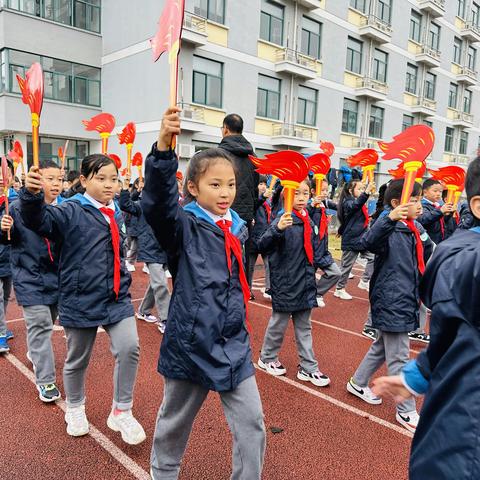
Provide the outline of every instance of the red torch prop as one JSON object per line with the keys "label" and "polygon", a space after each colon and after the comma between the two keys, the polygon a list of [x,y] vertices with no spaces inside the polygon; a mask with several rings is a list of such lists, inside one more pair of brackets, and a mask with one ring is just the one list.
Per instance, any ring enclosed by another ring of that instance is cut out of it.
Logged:
{"label": "red torch prop", "polygon": [[16,76],[22,95],[22,100],[24,104],[29,105],[31,113],[32,137],[33,159],[33,165],[39,167],[39,133],[40,117],[43,104],[44,90],[44,81],[42,68],[39,63],[34,63],[27,72],[24,80],[18,73]]}
{"label": "red torch prop", "polygon": [[325,178],[331,166],[331,161],[328,155],[324,153],[315,154],[308,158],[309,170],[313,172],[316,183],[316,197],[320,196],[322,187],[322,182]]}
{"label": "red torch prop", "polygon": [[67,140],[64,147],[59,147],[58,152],[58,156],[60,160],[61,164],[61,170],[64,171],[65,169],[65,163],[67,152],[68,147],[69,143],[69,140]]}
{"label": "red torch prop", "polygon": [[143,162],[143,158],[142,153],[138,152],[133,156],[132,165],[138,168],[139,181],[143,182],[142,168]]}
{"label": "red torch prop", "polygon": [[285,191],[284,194],[284,207],[285,213],[291,214],[293,207],[293,203],[295,191],[303,180],[307,177],[309,170],[308,160],[298,152],[288,150],[265,155],[265,159],[259,159],[251,155],[249,157],[252,162],[257,168],[258,173],[266,175],[270,174],[274,175],[280,179]]}
{"label": "red torch prop", "polygon": [[[404,166],[405,162],[401,162],[396,169],[392,169],[388,170],[388,173],[395,179],[402,179],[405,177],[406,173]],[[417,172],[415,181],[419,183],[423,183],[423,178],[427,170],[427,166],[425,162],[422,162],[422,166],[420,168]]]}
{"label": "red torch prop", "polygon": [[330,157],[334,154],[335,150],[335,148],[333,144],[329,142],[325,141],[321,141],[320,144],[320,148],[324,154],[325,154],[329,157]]}
{"label": "red torch prop", "polygon": [[405,181],[402,193],[401,204],[406,204],[410,199],[417,173],[426,159],[433,149],[435,138],[432,128],[425,125],[415,125],[407,129],[394,137],[393,141],[389,143],[385,142],[378,142],[379,147],[384,153],[383,160],[389,160],[397,158],[404,162],[403,167],[405,171]]}
{"label": "red torch prop", "polygon": [[115,163],[117,170],[120,170],[122,166],[122,161],[118,155],[111,153],[113,154],[108,154],[108,157],[112,159]]}
{"label": "red torch prop", "polygon": [[133,144],[135,140],[136,134],[136,125],[132,122],[128,122],[124,128],[121,133],[118,134],[119,142],[121,144],[125,144],[127,149],[127,170],[129,175],[131,175],[132,155]]}
{"label": "red torch prop", "polygon": [[115,127],[116,122],[114,116],[108,113],[102,113],[93,117],[89,120],[84,120],[82,121],[87,131],[97,131],[101,137],[102,143],[102,154],[107,156],[108,148],[108,140],[111,133]]}
{"label": "red torch prop", "polygon": [[[2,181],[3,183],[3,193],[5,200],[5,215],[9,215],[9,201],[8,197],[9,181],[9,173],[10,173],[8,165],[7,159],[4,155],[1,160]],[[8,230],[8,240],[10,240],[10,230]]]}
{"label": "red torch prop", "polygon": [[442,183],[448,191],[446,199],[446,203],[455,204],[456,193],[459,192],[460,194],[458,198],[460,197],[464,187],[466,174],[463,168],[456,166],[448,166],[434,170],[430,169],[428,170],[434,179],[441,181]]}
{"label": "red torch prop", "polygon": [[378,153],[373,149],[365,149],[348,158],[347,161],[350,167],[354,167],[361,166],[363,174],[362,182],[365,183],[374,183],[374,173],[376,165],[378,161]]}
{"label": "red torch prop", "polygon": [[12,160],[14,167],[14,175],[16,175],[17,169],[19,165],[22,165],[22,170],[25,175],[25,168],[23,162],[23,149],[20,142],[15,140],[14,144],[14,148],[10,151],[8,152],[8,156]]}

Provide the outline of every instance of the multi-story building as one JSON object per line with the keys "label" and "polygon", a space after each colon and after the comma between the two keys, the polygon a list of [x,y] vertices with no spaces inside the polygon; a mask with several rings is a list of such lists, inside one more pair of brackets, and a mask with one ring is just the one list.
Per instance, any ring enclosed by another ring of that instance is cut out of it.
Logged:
{"label": "multi-story building", "polygon": [[[196,150],[218,144],[222,119],[228,113],[237,112],[245,119],[245,135],[254,145],[259,155],[280,149],[317,150],[320,139],[335,143],[334,166],[340,166],[351,153],[391,138],[409,125],[424,123],[432,126],[437,138],[430,165],[465,164],[478,150],[480,131],[480,110],[476,42],[480,42],[480,0],[463,0],[187,0],[180,65],[179,100],[182,105],[183,131],[178,143],[179,156],[187,160]],[[168,105],[168,68],[166,55],[153,64],[148,39],[154,34],[164,1],[99,0],[5,0],[0,14],[1,84],[0,99],[0,136],[22,135],[28,140],[28,119],[12,75],[32,62],[32,55],[40,55],[47,74],[47,98],[40,132],[53,139],[76,139],[75,158],[87,151],[98,151],[99,143],[95,136],[84,131],[80,121],[102,110],[115,114],[119,127],[132,120],[137,124],[137,149],[146,153],[155,139],[162,113]],[[380,167],[382,177],[390,166],[386,161]],[[55,155],[56,150],[42,149],[44,155]],[[112,141],[112,151],[123,152]]]}

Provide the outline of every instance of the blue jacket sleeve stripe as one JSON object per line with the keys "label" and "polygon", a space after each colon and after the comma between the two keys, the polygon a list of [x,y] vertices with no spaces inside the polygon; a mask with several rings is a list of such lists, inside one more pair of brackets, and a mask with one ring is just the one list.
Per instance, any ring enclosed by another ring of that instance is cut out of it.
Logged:
{"label": "blue jacket sleeve stripe", "polygon": [[413,394],[417,396],[423,394],[427,391],[429,386],[429,382],[422,374],[417,364],[416,360],[411,360],[403,369],[401,373],[402,380],[406,388]]}

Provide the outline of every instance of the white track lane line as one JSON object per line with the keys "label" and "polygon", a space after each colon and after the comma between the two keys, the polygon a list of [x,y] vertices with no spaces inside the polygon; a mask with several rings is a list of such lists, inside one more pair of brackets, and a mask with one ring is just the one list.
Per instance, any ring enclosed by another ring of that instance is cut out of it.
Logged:
{"label": "white track lane line", "polygon": [[[375,416],[365,411],[359,409],[314,389],[283,376],[271,376],[276,379],[317,397],[349,412],[388,428],[408,437],[413,439],[413,434],[401,427]],[[270,375],[263,370],[259,368],[257,364],[254,364],[255,368],[266,375]]]}
{"label": "white track lane line", "polygon": [[[147,472],[131,458],[121,450],[107,437],[90,423],[90,429],[89,436],[109,454],[138,480],[150,480],[151,478],[149,473]],[[6,354],[4,357],[33,384],[35,385],[35,376],[19,359],[12,354]],[[63,400],[55,401],[57,407],[61,409],[64,413],[66,410],[66,404]]]}

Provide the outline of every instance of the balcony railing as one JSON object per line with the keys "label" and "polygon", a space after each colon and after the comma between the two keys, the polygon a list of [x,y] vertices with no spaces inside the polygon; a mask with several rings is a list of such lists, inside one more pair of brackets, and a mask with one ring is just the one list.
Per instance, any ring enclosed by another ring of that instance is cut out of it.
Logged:
{"label": "balcony railing", "polygon": [[419,55],[425,55],[430,57],[436,61],[440,62],[441,58],[441,52],[438,50],[426,44],[424,44],[418,46],[416,54]]}
{"label": "balcony railing", "polygon": [[460,122],[469,124],[473,124],[474,118],[472,114],[466,112],[457,111],[454,113],[454,117],[453,120],[457,122]]}
{"label": "balcony railing", "polygon": [[297,125],[287,124],[273,124],[273,137],[292,137],[308,141],[315,142],[317,136],[315,130],[307,128],[302,127]]}
{"label": "balcony railing", "polygon": [[184,18],[183,27],[185,28],[201,34],[207,34],[207,21],[205,18],[195,15],[190,12],[185,11]]}
{"label": "balcony railing", "polygon": [[368,15],[364,17],[363,16],[360,23],[360,27],[365,27],[369,26],[377,29],[390,36],[392,32],[391,24],[378,17],[374,15]]}
{"label": "balcony railing", "polygon": [[435,100],[431,100],[424,97],[419,97],[415,99],[415,101],[412,107],[416,107],[425,108],[434,111],[436,110],[437,103]]}
{"label": "balcony railing", "polygon": [[308,56],[297,51],[290,49],[286,48],[284,49],[278,49],[276,53],[276,62],[288,62],[293,63],[311,70],[316,70],[317,62],[315,58]]}
{"label": "balcony railing", "polygon": [[373,90],[385,95],[388,93],[388,88],[387,84],[379,81],[375,79],[366,77],[362,77],[357,79],[356,89],[360,89],[361,88]]}
{"label": "balcony railing", "polygon": [[187,120],[191,120],[199,122],[205,122],[204,109],[187,103],[180,103],[179,106],[182,109],[181,114],[181,118]]}

